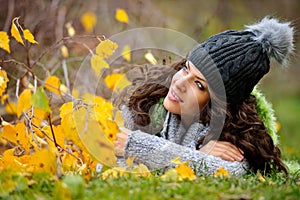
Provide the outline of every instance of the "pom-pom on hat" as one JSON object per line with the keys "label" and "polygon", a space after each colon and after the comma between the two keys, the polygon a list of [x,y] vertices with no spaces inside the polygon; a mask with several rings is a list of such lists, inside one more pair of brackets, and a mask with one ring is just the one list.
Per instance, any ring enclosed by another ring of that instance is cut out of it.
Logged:
{"label": "pom-pom on hat", "polygon": [[187,59],[194,64],[204,76],[207,79],[209,87],[218,95],[222,83],[216,79],[216,72],[220,74],[222,80],[225,88],[227,103],[239,103],[249,96],[255,86],[263,76],[269,72],[270,66],[270,58],[273,57],[283,66],[287,64],[288,56],[293,50],[293,28],[288,22],[282,23],[275,19],[266,17],[259,22],[255,24],[247,26],[245,30],[229,30],[218,34],[211,37],[204,42],[200,44],[193,49]]}

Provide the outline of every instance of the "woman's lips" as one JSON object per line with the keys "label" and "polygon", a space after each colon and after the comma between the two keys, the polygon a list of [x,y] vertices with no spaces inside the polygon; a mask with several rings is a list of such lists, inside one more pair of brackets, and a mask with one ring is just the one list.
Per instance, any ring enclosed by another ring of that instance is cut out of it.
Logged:
{"label": "woman's lips", "polygon": [[182,104],[183,100],[178,96],[177,95],[174,91],[174,90],[171,89],[168,96],[169,99],[176,102],[181,102]]}

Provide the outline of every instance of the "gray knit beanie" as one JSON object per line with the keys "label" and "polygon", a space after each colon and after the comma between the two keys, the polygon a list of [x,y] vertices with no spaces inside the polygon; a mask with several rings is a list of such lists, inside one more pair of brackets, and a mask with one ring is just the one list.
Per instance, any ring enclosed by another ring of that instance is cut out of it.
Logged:
{"label": "gray knit beanie", "polygon": [[[255,86],[263,76],[269,72],[270,66],[270,59],[271,57],[275,58],[278,62],[284,66],[287,62],[288,55],[293,51],[293,27],[290,26],[290,23],[282,23],[277,20],[266,17],[262,20],[259,23],[247,26],[245,30],[236,31],[234,30],[229,30],[213,36],[208,39],[194,48],[188,57],[188,60],[192,62],[206,78],[209,86],[217,95],[221,93],[221,85],[224,84],[226,95],[227,103],[239,103],[249,96]],[[216,80],[216,73],[219,74],[221,81]]]}

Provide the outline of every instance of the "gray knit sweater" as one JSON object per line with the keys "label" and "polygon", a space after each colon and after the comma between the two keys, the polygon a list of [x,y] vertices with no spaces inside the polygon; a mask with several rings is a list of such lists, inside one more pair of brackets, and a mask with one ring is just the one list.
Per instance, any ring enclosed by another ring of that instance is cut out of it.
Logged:
{"label": "gray knit sweater", "polygon": [[134,130],[132,134],[129,135],[125,145],[125,159],[129,157],[135,157],[135,162],[144,164],[151,169],[163,169],[174,166],[170,161],[178,156],[181,161],[188,161],[191,167],[193,167],[197,175],[204,174],[213,174],[218,168],[223,167],[232,175],[240,175],[246,172],[249,167],[249,165],[245,158],[242,162],[233,161],[235,162],[226,161],[220,158],[200,152],[196,149],[195,145],[199,138],[207,133],[208,127],[198,123],[194,123],[186,130],[182,125],[178,116],[168,112],[164,122],[162,131],[160,133],[160,137],[143,132],[135,129],[131,112],[125,107],[122,112],[125,120],[125,127],[129,129]]}

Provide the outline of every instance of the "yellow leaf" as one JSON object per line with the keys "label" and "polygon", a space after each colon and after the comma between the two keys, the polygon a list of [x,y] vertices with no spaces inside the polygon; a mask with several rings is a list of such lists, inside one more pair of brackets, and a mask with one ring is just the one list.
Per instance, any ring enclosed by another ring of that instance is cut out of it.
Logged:
{"label": "yellow leaf", "polygon": [[152,64],[155,65],[157,64],[157,61],[151,52],[149,52],[144,55],[144,56],[147,61]]}
{"label": "yellow leaf", "polygon": [[16,131],[14,126],[10,124],[6,124],[8,125],[4,125],[2,131],[0,135],[2,135],[0,136],[8,140],[13,143],[17,144],[17,136]]}
{"label": "yellow leaf", "polygon": [[[59,126],[52,126],[55,137],[57,144],[58,144],[62,147],[64,146],[64,142],[65,138],[64,136],[65,136],[63,131],[61,125],[57,125]],[[47,125],[48,126],[44,126],[42,129],[45,133],[53,139],[52,136],[52,134],[51,127]],[[54,142],[53,142],[47,138],[48,142],[48,143],[51,147],[55,147],[55,146]]]}
{"label": "yellow leaf", "polygon": [[175,158],[171,160],[171,163],[178,165],[182,164],[181,160],[180,162],[180,157],[175,157]]}
{"label": "yellow leaf", "polygon": [[116,163],[116,159],[114,149],[113,143],[107,138],[104,132],[101,128],[101,127],[97,121],[91,119],[87,119],[87,112],[84,108],[79,110],[74,110],[73,115],[74,122],[80,138],[86,149],[102,164],[110,166],[114,165]]}
{"label": "yellow leaf", "polygon": [[38,44],[37,40],[36,42],[33,35],[28,29],[26,29],[23,31],[24,37],[25,39],[31,43],[36,44]]}
{"label": "yellow leaf", "polygon": [[109,89],[114,90],[114,89],[116,85],[119,81],[124,75],[125,74],[113,74],[106,76],[104,82],[105,80],[105,82]]}
{"label": "yellow leaf", "polygon": [[162,180],[165,181],[174,181],[172,182],[179,180],[179,176],[177,170],[173,168],[171,168],[167,170],[161,177]]}
{"label": "yellow leaf", "polygon": [[110,41],[112,40],[107,39],[105,40],[100,42],[96,48],[96,54],[102,58],[109,58],[115,51],[118,47],[117,43]]}
{"label": "yellow leaf", "polygon": [[59,78],[55,76],[49,76],[45,81],[44,87],[48,90],[56,94],[61,95],[60,90],[60,86],[61,84]]}
{"label": "yellow leaf", "polygon": [[30,100],[32,95],[30,89],[25,89],[21,94],[19,97],[17,107],[17,116],[20,117],[22,113],[22,112],[26,112],[31,106]]}
{"label": "yellow leaf", "polygon": [[122,56],[126,61],[130,62],[131,60],[131,49],[129,45],[126,45],[122,50]]}
{"label": "yellow leaf", "polygon": [[71,37],[75,35],[75,33],[76,33],[74,28],[70,22],[68,22],[68,24],[67,22],[65,26],[67,29],[68,35]]}
{"label": "yellow leaf", "polygon": [[127,23],[128,25],[129,21],[128,16],[125,10],[123,9],[118,9],[116,10],[115,19],[120,22]]}
{"label": "yellow leaf", "polygon": [[187,163],[183,163],[179,165],[175,168],[177,172],[180,177],[180,178],[184,180],[185,179],[192,180],[196,179],[196,177],[192,168],[190,166],[189,167]]}
{"label": "yellow leaf", "polygon": [[96,73],[98,75],[100,74],[102,69],[105,68],[109,68],[109,67],[108,63],[104,60],[103,59],[103,58],[95,54],[94,54],[91,59],[90,62],[91,60],[91,64],[92,68]]}
{"label": "yellow leaf", "polygon": [[72,92],[72,96],[75,98],[79,98],[79,91],[77,89],[73,89]]}
{"label": "yellow leaf", "polygon": [[69,103],[64,103],[60,108],[60,116],[62,119],[65,115],[70,114],[72,113],[73,109],[73,102],[67,102]]}
{"label": "yellow leaf", "polygon": [[31,145],[30,140],[31,136],[28,135],[26,126],[25,125],[23,122],[19,122],[21,123],[17,123],[15,127],[16,133],[17,131],[17,136],[18,142],[21,146],[25,148],[26,152],[30,152],[30,147]]}
{"label": "yellow leaf", "polygon": [[152,175],[147,166],[143,164],[140,164],[136,166],[131,170],[131,173],[135,173],[133,174],[137,177],[145,177],[150,178]]}
{"label": "yellow leaf", "polygon": [[6,90],[7,84],[9,80],[7,76],[7,74],[5,70],[0,70],[0,96],[1,98],[3,94],[5,90]]}
{"label": "yellow leaf", "polygon": [[17,104],[13,102],[9,101],[6,105],[5,108],[7,113],[10,114],[17,114]]}
{"label": "yellow leaf", "polygon": [[109,178],[118,178],[119,176],[119,171],[113,168],[111,169],[109,169],[105,171],[101,174],[101,176],[103,180],[107,180]]}
{"label": "yellow leaf", "polygon": [[68,58],[69,57],[68,48],[64,45],[62,45],[61,48],[61,54],[64,58]]}
{"label": "yellow leaf", "polygon": [[264,177],[263,177],[261,173],[258,173],[258,177],[259,181],[264,183],[266,181]]}
{"label": "yellow leaf", "polygon": [[9,96],[9,94],[5,93],[7,94],[2,95],[1,99],[1,103],[2,105],[5,104],[6,100],[8,100]]}
{"label": "yellow leaf", "polygon": [[57,170],[57,164],[56,166],[57,160],[57,152],[55,148],[50,148],[46,149],[43,149],[35,152],[34,154],[30,155],[30,157],[27,161],[30,167],[29,168],[30,171],[37,172],[50,172],[51,174],[55,174]]}
{"label": "yellow leaf", "polygon": [[66,86],[63,84],[61,84],[59,90],[60,88],[60,93],[63,94],[67,94],[68,93],[68,89],[67,86]]}
{"label": "yellow leaf", "polygon": [[119,92],[123,91],[124,87],[125,89],[126,87],[131,85],[131,82],[128,80],[126,75],[124,73],[123,76],[118,79],[118,80],[115,84],[113,88],[114,93],[115,92]]}
{"label": "yellow leaf", "polygon": [[117,123],[118,127],[124,127],[124,120],[122,114],[120,110],[116,110],[118,111],[114,112],[113,120]]}
{"label": "yellow leaf", "polygon": [[1,48],[8,52],[9,53],[10,53],[10,49],[9,42],[10,41],[8,36],[6,32],[2,31],[0,31],[0,48]]}
{"label": "yellow leaf", "polygon": [[24,42],[20,33],[18,29],[19,27],[22,32],[22,27],[20,26],[18,21],[19,17],[17,17],[13,19],[12,22],[11,30],[11,34],[17,41],[23,45],[24,45]]}
{"label": "yellow leaf", "polygon": [[91,12],[88,12],[84,13],[81,17],[81,22],[86,32],[91,33],[92,33],[97,22],[97,15],[96,17],[95,13]]}
{"label": "yellow leaf", "polygon": [[221,178],[225,177],[229,178],[230,177],[230,173],[222,167],[219,168],[215,171],[213,175],[215,176],[213,177],[219,177]]}
{"label": "yellow leaf", "polygon": [[135,157],[128,157],[126,160],[126,164],[128,167],[132,167],[133,165],[133,164]]}

